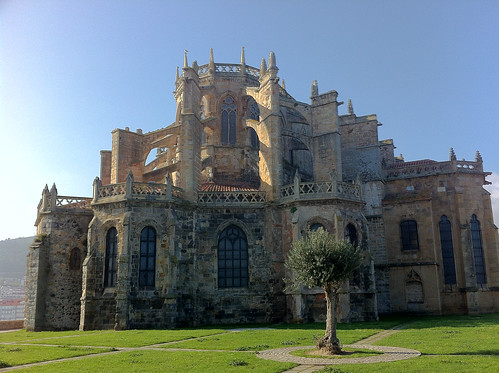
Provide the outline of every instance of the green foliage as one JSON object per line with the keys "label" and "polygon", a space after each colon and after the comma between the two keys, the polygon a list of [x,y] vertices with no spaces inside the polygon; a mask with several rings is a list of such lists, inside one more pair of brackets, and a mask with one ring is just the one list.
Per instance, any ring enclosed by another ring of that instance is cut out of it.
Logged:
{"label": "green foliage", "polygon": [[323,287],[330,286],[336,289],[340,287],[343,282],[349,279],[355,270],[359,268],[362,260],[362,255],[359,248],[352,245],[345,241],[336,241],[333,235],[321,228],[316,231],[309,231],[305,237],[298,241],[294,242],[285,264],[287,268],[293,271],[294,277],[287,282],[293,285],[303,284],[310,287],[318,286]]}

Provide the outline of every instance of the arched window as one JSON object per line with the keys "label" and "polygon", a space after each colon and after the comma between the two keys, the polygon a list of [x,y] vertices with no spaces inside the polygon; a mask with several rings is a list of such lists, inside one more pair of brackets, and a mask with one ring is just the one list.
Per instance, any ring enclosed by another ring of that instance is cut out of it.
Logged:
{"label": "arched window", "polygon": [[358,242],[357,231],[354,225],[350,223],[346,226],[345,231],[345,240],[346,240],[352,244],[354,246],[358,246]]}
{"label": "arched window", "polygon": [[247,117],[256,121],[260,121],[260,113],[258,105],[252,97],[249,97],[247,101]]}
{"label": "arched window", "polygon": [[480,223],[477,219],[476,215],[473,214],[470,222],[471,234],[473,253],[475,265],[475,272],[477,284],[486,284],[486,279],[485,264],[483,252],[481,230]]}
{"label": "arched window", "polygon": [[400,223],[401,235],[402,246],[402,250],[418,250],[419,248],[417,225],[416,221],[412,220],[407,220]]}
{"label": "arched window", "polygon": [[255,150],[259,150],[260,146],[260,142],[258,136],[256,132],[253,128],[249,128],[250,140],[251,148]]}
{"label": "arched window", "polygon": [[116,286],[117,262],[117,231],[115,227],[113,227],[108,230],[106,237],[106,245],[105,266],[105,270],[104,287],[112,287]]}
{"label": "arched window", "polygon": [[238,227],[234,225],[230,225],[220,233],[218,241],[218,286],[221,288],[241,287],[248,286],[248,256],[247,239],[245,233]]}
{"label": "arched window", "polygon": [[221,141],[223,145],[230,144],[236,144],[236,106],[234,101],[231,97],[227,97],[223,102],[221,107],[222,111],[222,134]]}
{"label": "arched window", "polygon": [[79,270],[81,265],[81,257],[80,250],[77,248],[73,248],[71,251],[70,255],[69,268],[72,270]]}
{"label": "arched window", "polygon": [[452,236],[451,224],[446,215],[442,215],[439,224],[440,236],[442,255],[443,265],[444,279],[444,283],[451,285],[456,284],[456,276]]}
{"label": "arched window", "polygon": [[141,231],[140,250],[140,256],[139,279],[139,286],[144,287],[155,287],[155,273],[156,251],[156,233],[153,227],[146,227]]}

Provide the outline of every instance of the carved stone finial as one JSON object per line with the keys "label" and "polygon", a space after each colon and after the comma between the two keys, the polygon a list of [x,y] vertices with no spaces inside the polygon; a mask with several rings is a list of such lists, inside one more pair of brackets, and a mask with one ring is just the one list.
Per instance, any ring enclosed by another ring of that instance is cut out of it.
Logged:
{"label": "carved stone finial", "polygon": [[281,82],[281,86],[285,91],[286,89],[285,82],[283,78]]}
{"label": "carved stone finial", "polygon": [[56,185],[54,182],[50,190],[50,194],[53,196],[57,196],[58,192],[56,186]]}
{"label": "carved stone finial", "polygon": [[260,77],[262,77],[267,71],[267,67],[265,59],[266,58],[262,58],[262,59],[260,67]]}
{"label": "carved stone finial", "polygon": [[179,78],[179,66],[177,66],[176,73],[176,77],[175,81],[177,82]]}
{"label": "carved stone finial", "polygon": [[354,114],[354,111],[351,99],[348,99],[347,110],[348,110],[348,114],[350,115]]}
{"label": "carved stone finial", "polygon": [[449,160],[451,161],[455,161],[457,160],[456,155],[453,148],[451,146],[449,153]]}
{"label": "carved stone finial", "polygon": [[276,64],[276,60],[275,55],[273,51],[271,51],[269,57],[269,69],[273,69],[277,67]]}
{"label": "carved stone finial", "polygon": [[184,49],[184,66],[182,67],[187,68],[188,68],[188,66],[187,55],[188,51]]}
{"label": "carved stone finial", "polygon": [[482,163],[483,161],[482,157],[479,151],[477,149],[475,156],[475,162],[477,162]]}
{"label": "carved stone finial", "polygon": [[47,184],[46,184],[42,192],[42,196],[43,194],[47,194],[49,193],[49,189]]}
{"label": "carved stone finial", "polygon": [[215,66],[213,54],[213,48],[210,48],[210,57],[208,71],[210,74],[214,74],[215,70]]}
{"label": "carved stone finial", "polygon": [[127,182],[129,181],[133,182],[134,181],[134,177],[133,174],[131,170],[129,170],[129,172],[127,176]]}
{"label": "carved stone finial", "polygon": [[245,65],[245,58],[244,45],[241,50],[241,65]]}
{"label": "carved stone finial", "polygon": [[318,89],[318,85],[317,80],[314,80],[312,84],[311,91],[311,96],[313,97],[318,96],[319,92]]}
{"label": "carved stone finial", "polygon": [[192,66],[192,67],[196,73],[198,73],[199,67],[198,62],[197,64],[197,60],[194,60]]}

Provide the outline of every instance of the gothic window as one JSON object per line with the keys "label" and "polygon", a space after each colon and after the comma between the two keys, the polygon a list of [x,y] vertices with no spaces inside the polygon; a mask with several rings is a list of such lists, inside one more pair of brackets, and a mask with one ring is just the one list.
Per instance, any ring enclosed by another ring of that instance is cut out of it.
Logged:
{"label": "gothic window", "polygon": [[234,101],[231,97],[227,97],[223,102],[221,107],[222,111],[222,135],[221,140],[223,145],[236,143],[236,106]]}
{"label": "gothic window", "polygon": [[151,227],[147,227],[142,230],[141,234],[140,247],[140,256],[139,279],[139,286],[144,287],[155,287],[155,273],[156,251],[156,234],[155,230]]}
{"label": "gothic window", "polygon": [[260,146],[260,142],[258,136],[256,132],[253,128],[249,128],[249,129],[251,148],[255,150],[259,150]]}
{"label": "gothic window", "polygon": [[447,217],[448,216],[443,215],[439,223],[440,236],[442,255],[443,265],[444,279],[444,283],[451,285],[456,284],[456,274],[453,247],[451,224]]}
{"label": "gothic window", "polygon": [[104,287],[112,287],[116,286],[117,262],[117,231],[115,227],[113,227],[108,230],[106,237],[106,245],[105,266],[105,270]]}
{"label": "gothic window", "polygon": [[477,219],[476,215],[474,213],[472,216],[470,225],[471,229],[471,234],[473,253],[475,265],[475,272],[477,283],[478,285],[486,284],[486,279],[485,264],[483,252],[481,230],[480,223]]}
{"label": "gothic window", "polygon": [[221,288],[241,287],[248,286],[248,256],[247,239],[245,233],[238,227],[234,225],[230,225],[220,233],[218,241],[218,286]]}
{"label": "gothic window", "polygon": [[352,244],[354,246],[358,246],[358,242],[357,231],[354,225],[350,223],[346,226],[345,231],[345,240],[346,240]]}
{"label": "gothic window", "polygon": [[81,256],[80,251],[78,248],[74,248],[71,250],[70,257],[69,268],[72,270],[78,270],[80,269],[81,261]]}
{"label": "gothic window", "polygon": [[407,220],[400,223],[401,235],[402,246],[402,250],[418,250],[419,248],[417,225],[416,221],[412,220]]}
{"label": "gothic window", "polygon": [[249,97],[247,103],[247,117],[256,121],[259,121],[260,119],[260,113],[258,105],[253,98]]}

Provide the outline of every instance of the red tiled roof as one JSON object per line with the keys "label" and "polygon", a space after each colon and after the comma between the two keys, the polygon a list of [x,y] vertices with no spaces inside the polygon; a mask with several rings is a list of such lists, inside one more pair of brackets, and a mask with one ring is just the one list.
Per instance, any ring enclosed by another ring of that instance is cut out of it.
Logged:
{"label": "red tiled roof", "polygon": [[257,188],[252,187],[246,184],[241,183],[241,184],[226,185],[216,184],[212,182],[207,182],[209,183],[202,183],[201,187],[201,191],[206,192],[226,192],[249,191],[259,191],[259,189]]}
{"label": "red tiled roof", "polygon": [[422,160],[406,162],[397,162],[391,165],[390,168],[399,168],[411,166],[417,166],[435,163],[437,163],[436,161],[428,159],[424,159]]}

